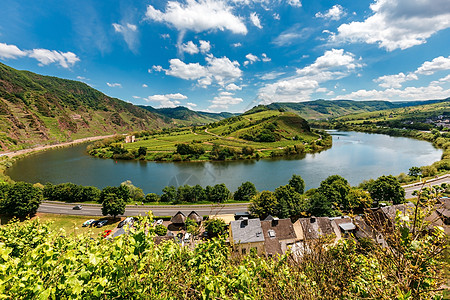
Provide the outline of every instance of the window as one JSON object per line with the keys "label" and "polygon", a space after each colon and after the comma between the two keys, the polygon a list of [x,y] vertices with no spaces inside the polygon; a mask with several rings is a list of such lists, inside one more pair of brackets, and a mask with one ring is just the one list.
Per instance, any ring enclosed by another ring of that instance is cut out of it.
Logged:
{"label": "window", "polygon": [[268,229],[268,233],[269,237],[273,238],[274,237],[276,236],[275,231],[270,229],[269,231]]}

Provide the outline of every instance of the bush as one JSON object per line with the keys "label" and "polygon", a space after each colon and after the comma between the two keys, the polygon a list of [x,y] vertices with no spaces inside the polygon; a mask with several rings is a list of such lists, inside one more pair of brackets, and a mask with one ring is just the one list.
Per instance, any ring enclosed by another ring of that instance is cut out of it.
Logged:
{"label": "bush", "polygon": [[165,236],[167,234],[168,228],[161,224],[160,225],[156,225],[155,228],[155,233],[159,236]]}

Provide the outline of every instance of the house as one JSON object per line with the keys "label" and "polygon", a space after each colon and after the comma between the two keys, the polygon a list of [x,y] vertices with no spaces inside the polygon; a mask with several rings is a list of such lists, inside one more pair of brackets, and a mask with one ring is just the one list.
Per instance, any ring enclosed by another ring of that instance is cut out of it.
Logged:
{"label": "house", "polygon": [[179,225],[184,225],[185,223],[186,218],[185,214],[180,211],[178,211],[171,219],[170,221],[174,224]]}
{"label": "house", "polygon": [[130,136],[132,135],[129,135],[125,137],[125,143],[131,143],[136,142],[136,139],[134,135]]}
{"label": "house", "polygon": [[231,223],[230,222],[235,220],[235,215],[233,214],[222,214],[220,215],[210,215],[209,217],[210,221],[212,219],[220,219],[224,221],[227,226]]}
{"label": "house", "polygon": [[239,220],[241,218],[250,218],[251,216],[252,215],[248,212],[238,212],[234,214],[234,216],[235,220]]}
{"label": "house", "polygon": [[203,221],[203,217],[200,216],[197,212],[193,211],[188,215],[188,218],[192,220],[198,224],[199,224]]}
{"label": "house", "polygon": [[409,202],[408,203],[376,208],[370,209],[367,217],[366,218],[366,223],[370,223],[375,229],[382,232],[387,231],[392,231],[394,227],[395,223],[395,219],[397,212],[401,212],[404,215],[408,215],[413,213],[415,207],[413,203]]}
{"label": "house", "polygon": [[349,238],[355,235],[357,229],[351,218],[347,216],[339,216],[341,217],[336,217],[328,218],[332,221],[337,225],[340,231],[341,235],[341,237],[348,238]]}
{"label": "house", "polygon": [[335,241],[341,239],[341,232],[337,225],[334,221],[327,217],[311,217],[309,218],[301,218],[296,222],[299,222],[302,228],[303,234],[303,240],[313,240],[317,239],[321,237],[331,237]]}
{"label": "house", "polygon": [[450,225],[450,198],[446,197],[442,197],[439,199],[439,203],[436,204],[435,207],[436,212],[442,220],[445,225]]}
{"label": "house", "polygon": [[257,254],[260,255],[264,254],[264,237],[260,219],[249,219],[246,217],[242,217],[241,219],[230,222],[230,226],[229,231],[230,235],[229,240],[234,252],[245,255],[251,252],[249,251],[256,251]]}
{"label": "house", "polygon": [[264,246],[265,252],[267,256],[273,256],[277,254],[284,254],[292,245],[300,240],[297,236],[292,223],[289,218],[285,219],[280,219],[269,216],[263,221],[261,221],[261,225],[265,241],[264,242]]}

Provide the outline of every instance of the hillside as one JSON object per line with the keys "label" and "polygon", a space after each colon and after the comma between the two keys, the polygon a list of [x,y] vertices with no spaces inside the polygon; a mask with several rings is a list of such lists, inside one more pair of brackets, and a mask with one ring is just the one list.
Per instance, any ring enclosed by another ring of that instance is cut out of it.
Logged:
{"label": "hillside", "polygon": [[327,134],[314,132],[310,128],[307,121],[294,113],[274,111],[265,111],[256,113],[232,117],[200,127],[191,127],[168,129],[157,131],[136,133],[137,141],[133,143],[120,144],[120,141],[111,139],[105,142],[97,142],[89,149],[91,154],[99,157],[121,159],[140,159],[162,161],[200,160],[220,160],[267,157],[301,154],[323,150],[331,146],[331,139]]}
{"label": "hillside", "polygon": [[255,107],[248,112],[249,113],[265,110],[277,110],[294,112],[308,120],[312,120],[334,118],[346,115],[376,111],[396,108],[413,106],[433,103],[443,101],[443,100],[416,101],[406,102],[373,101],[334,100],[316,100],[314,101],[310,101],[298,103],[285,103],[279,102],[266,105],[260,105]]}
{"label": "hillside", "polygon": [[115,98],[111,98],[81,82],[40,75],[30,72],[17,70],[0,63],[0,151],[13,150],[30,147],[39,144],[49,144],[72,140],[89,136],[101,135],[168,126],[167,122],[156,114]]}
{"label": "hillside", "polygon": [[155,113],[159,115],[166,121],[178,125],[190,126],[191,125],[203,125],[221,120],[227,118],[231,117],[236,115],[236,114],[225,112],[217,113],[213,113],[198,111],[194,111],[182,106],[179,106],[175,108],[162,108],[156,109],[150,106],[139,106],[142,108]]}

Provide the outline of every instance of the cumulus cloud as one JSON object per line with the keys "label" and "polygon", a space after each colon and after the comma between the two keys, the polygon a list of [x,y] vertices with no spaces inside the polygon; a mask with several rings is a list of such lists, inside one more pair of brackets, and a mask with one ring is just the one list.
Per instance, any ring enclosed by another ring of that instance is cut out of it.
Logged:
{"label": "cumulus cloud", "polygon": [[233,83],[229,84],[224,88],[228,91],[231,91],[242,90],[242,87],[239,86]]}
{"label": "cumulus cloud", "polygon": [[402,100],[407,101],[414,100],[437,99],[447,98],[450,93],[450,89],[445,89],[440,86],[430,84],[429,86],[421,87],[407,87],[403,89],[399,89],[391,88],[381,91],[373,89],[374,90],[367,90],[363,89],[348,94],[342,95],[335,97],[336,100],[348,99],[357,100]]}
{"label": "cumulus cloud", "polygon": [[197,104],[189,102],[186,104],[186,108],[187,107],[192,110],[196,109],[194,108],[197,107]]}
{"label": "cumulus cloud", "polygon": [[233,94],[228,92],[221,92],[219,96],[214,97],[213,100],[210,100],[211,104],[212,103],[209,107],[209,109],[217,111],[220,110],[225,110],[229,108],[229,106],[238,104],[244,101],[242,100],[244,99],[237,97],[233,97]]}
{"label": "cumulus cloud", "polygon": [[401,73],[394,75],[388,75],[382,76],[374,80],[374,82],[380,82],[378,86],[385,88],[399,88],[401,87],[403,82],[404,82],[412,80],[418,80],[418,79],[417,75],[411,73],[406,75],[405,74],[401,72]]}
{"label": "cumulus cloud", "polygon": [[341,5],[337,4],[338,5],[335,5],[326,12],[324,13],[319,12],[314,16],[317,18],[321,18],[333,20],[338,20],[345,16],[347,14],[346,13]]}
{"label": "cumulus cloud", "polygon": [[450,82],[450,74],[436,81],[433,81],[429,84],[432,85],[440,85],[445,83]]}
{"label": "cumulus cloud", "polygon": [[263,28],[260,21],[259,16],[255,13],[257,12],[254,12],[250,14],[250,19],[254,26],[260,29],[262,29]]}
{"label": "cumulus cloud", "polygon": [[113,23],[112,25],[116,33],[118,33],[122,35],[126,43],[131,51],[136,52],[139,40],[138,41],[137,34],[137,26],[133,24],[127,23],[124,25],[116,23]]}
{"label": "cumulus cloud", "polygon": [[236,48],[238,47],[241,47],[243,45],[240,43],[235,43],[231,45]]}
{"label": "cumulus cloud", "polygon": [[245,56],[247,59],[248,60],[244,62],[244,66],[249,65],[247,64],[252,64],[257,61],[259,61],[259,58],[256,56],[250,53]]}
{"label": "cumulus cloud", "polygon": [[422,64],[416,71],[417,74],[431,75],[438,71],[446,70],[450,70],[450,56],[446,57],[448,58],[441,56],[435,58],[431,61],[427,61]]}
{"label": "cumulus cloud", "polygon": [[264,62],[270,62],[271,61],[271,57],[270,59],[266,54],[267,53],[262,53],[262,58],[260,59]]}
{"label": "cumulus cloud", "polygon": [[64,52],[53,50],[42,49],[24,50],[20,50],[17,46],[13,45],[9,45],[4,43],[0,43],[0,58],[5,59],[16,59],[20,57],[30,57],[35,59],[39,61],[40,66],[48,65],[54,63],[58,64],[64,68],[68,68],[72,66],[80,60],[77,55],[71,52]]}
{"label": "cumulus cloud", "polygon": [[142,84],[143,89],[144,88],[147,88],[149,86],[146,84]]}
{"label": "cumulus cloud", "polygon": [[194,54],[199,53],[199,48],[191,41],[190,41],[186,43],[181,45],[180,50],[180,51],[185,52],[190,54]]}
{"label": "cumulus cloud", "polygon": [[111,83],[107,82],[106,84],[110,87],[117,87],[122,88],[122,85],[119,83]]}
{"label": "cumulus cloud", "polygon": [[168,70],[164,70],[166,74],[172,76],[187,80],[197,80],[199,85],[205,87],[212,84],[214,79],[221,86],[231,83],[235,81],[242,76],[242,72],[239,67],[239,63],[236,61],[231,61],[228,57],[217,58],[209,54],[205,59],[207,63],[204,67],[198,63],[185,63],[179,59],[172,59],[169,61],[170,65]]}
{"label": "cumulus cloud", "polygon": [[286,73],[282,72],[272,71],[273,72],[266,73],[263,75],[259,77],[263,80],[272,80],[277,78],[285,74]]}
{"label": "cumulus cloud", "polygon": [[188,98],[188,97],[180,93],[177,93],[173,94],[158,94],[150,96],[143,98],[145,101],[150,102],[155,102],[159,103],[159,104],[158,108],[165,107],[174,108],[181,103],[179,100],[183,100]]}
{"label": "cumulus cloud", "polygon": [[210,42],[208,41],[201,40],[199,41],[200,45],[199,48],[202,53],[208,53],[210,51],[211,47]]}
{"label": "cumulus cloud", "polygon": [[327,81],[340,79],[347,76],[353,72],[358,68],[362,67],[361,63],[357,61],[352,53],[346,52],[342,49],[333,49],[327,51],[321,56],[317,58],[313,64],[297,70],[295,75],[287,78],[281,79],[271,84],[267,84],[259,90],[258,97],[262,103],[270,103],[276,101],[280,101],[297,102],[310,100],[310,95],[320,88],[320,84]]}
{"label": "cumulus cloud", "polygon": [[13,45],[9,45],[4,43],[0,43],[0,58],[5,59],[15,59],[19,57],[22,57],[27,55],[27,52],[20,50],[17,46]]}
{"label": "cumulus cloud", "polygon": [[425,43],[430,36],[439,31],[450,27],[450,1],[446,0],[378,0],[369,6],[373,14],[362,22],[352,22],[348,24],[343,24],[338,27],[338,33],[330,38],[336,41],[359,42],[364,42],[370,44],[378,44],[380,48],[384,48],[388,51],[392,51],[396,49],[405,49]]}
{"label": "cumulus cloud", "polygon": [[289,5],[296,7],[301,7],[302,5],[301,1],[299,0],[289,0],[287,1]]}
{"label": "cumulus cloud", "polygon": [[219,30],[223,31],[228,30],[236,34],[247,34],[247,29],[241,18],[234,15],[232,7],[228,5],[225,1],[209,0],[186,0],[185,4],[174,1],[168,1],[164,12],[156,9],[151,5],[147,6],[146,18],[152,21],[165,23],[173,27],[182,32],[189,30],[189,31],[200,32],[214,30]]}

